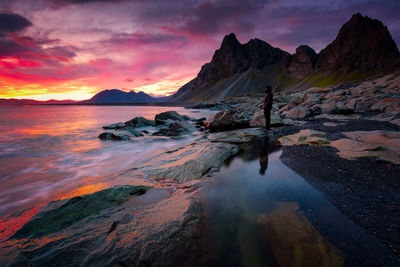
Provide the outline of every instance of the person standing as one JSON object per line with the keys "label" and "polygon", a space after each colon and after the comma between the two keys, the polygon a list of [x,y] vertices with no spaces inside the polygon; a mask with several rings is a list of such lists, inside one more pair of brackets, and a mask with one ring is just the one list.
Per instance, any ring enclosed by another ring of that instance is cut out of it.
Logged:
{"label": "person standing", "polygon": [[264,114],[266,122],[265,126],[266,130],[269,130],[270,128],[270,115],[272,107],[273,99],[272,87],[270,86],[266,86],[265,91],[266,94],[264,98],[263,106]]}

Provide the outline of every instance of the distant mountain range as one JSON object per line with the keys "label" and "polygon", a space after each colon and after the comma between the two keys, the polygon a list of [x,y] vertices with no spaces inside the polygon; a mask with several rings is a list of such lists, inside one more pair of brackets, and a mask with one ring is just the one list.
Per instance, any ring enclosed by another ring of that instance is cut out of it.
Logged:
{"label": "distant mountain range", "polygon": [[90,104],[108,105],[117,104],[131,104],[148,103],[152,103],[163,102],[168,101],[169,97],[164,97],[156,98],[149,95],[145,93],[140,91],[136,93],[135,91],[126,92],[116,89],[107,89],[96,94],[90,99],[82,101],[64,100],[56,100],[40,101],[25,99],[0,99],[0,105],[45,105],[68,104],[83,104],[81,105]]}
{"label": "distant mountain range", "polygon": [[387,28],[381,22],[358,13],[352,16],[350,20],[342,26],[335,40],[317,54],[313,49],[305,45],[300,46],[296,49],[296,53],[292,55],[259,39],[253,39],[245,44],[241,44],[233,33],[224,37],[220,49],[216,50],[211,61],[202,66],[200,71],[196,77],[177,91],[169,100],[178,102],[211,99],[222,99],[226,97],[247,94],[263,93],[263,89],[267,84],[271,85],[275,91],[296,91],[315,86],[322,87],[336,84],[341,82],[345,83],[359,80],[385,72],[400,68],[400,53]]}
{"label": "distant mountain range", "polygon": [[78,102],[79,101],[67,100],[56,100],[40,101],[28,99],[0,99],[0,105],[46,105],[65,104],[74,104]]}
{"label": "distant mountain range", "polygon": [[141,103],[153,103],[162,101],[167,98],[155,98],[141,91],[137,92],[137,93],[133,91],[127,92],[122,91],[117,89],[109,89],[100,92],[92,97],[92,98],[88,100],[82,101],[79,103],[86,104],[118,104]]}

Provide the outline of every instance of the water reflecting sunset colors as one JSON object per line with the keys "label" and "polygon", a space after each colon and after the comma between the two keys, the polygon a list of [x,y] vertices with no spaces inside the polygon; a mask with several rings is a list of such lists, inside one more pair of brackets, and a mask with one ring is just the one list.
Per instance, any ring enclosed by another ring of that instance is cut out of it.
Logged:
{"label": "water reflecting sunset colors", "polygon": [[186,114],[192,117],[202,117],[203,113],[178,107],[108,106],[24,106],[20,107],[0,107],[0,219],[0,235],[4,236],[6,225],[15,221],[15,216],[21,216],[19,225],[37,212],[37,207],[41,206],[52,200],[60,199],[92,193],[116,185],[142,183],[141,178],[136,168],[146,161],[150,159],[152,154],[161,152],[176,147],[177,143],[183,144],[190,141],[190,137],[169,142],[157,141],[143,137],[130,142],[126,141],[121,142],[101,141],[97,137],[102,131],[102,126],[120,121],[125,122],[137,116],[142,116],[152,120],[157,113],[169,110],[175,110],[182,114]]}

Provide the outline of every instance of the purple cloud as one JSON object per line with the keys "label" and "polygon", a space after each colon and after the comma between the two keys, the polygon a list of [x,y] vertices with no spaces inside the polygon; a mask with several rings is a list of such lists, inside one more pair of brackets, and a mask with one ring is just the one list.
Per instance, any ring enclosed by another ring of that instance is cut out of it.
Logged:
{"label": "purple cloud", "polygon": [[5,32],[16,32],[24,29],[32,25],[32,24],[29,20],[22,16],[17,14],[9,13],[0,13],[0,34],[4,33]]}

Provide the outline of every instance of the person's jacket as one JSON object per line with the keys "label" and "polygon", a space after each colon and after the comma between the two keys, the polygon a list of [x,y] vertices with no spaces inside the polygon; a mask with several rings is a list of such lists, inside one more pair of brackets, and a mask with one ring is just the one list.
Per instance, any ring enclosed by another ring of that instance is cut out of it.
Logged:
{"label": "person's jacket", "polygon": [[272,109],[273,97],[273,93],[267,93],[264,98],[263,109],[266,110],[270,110]]}

